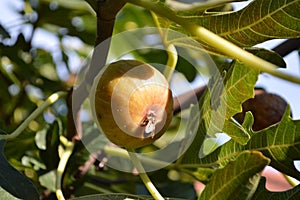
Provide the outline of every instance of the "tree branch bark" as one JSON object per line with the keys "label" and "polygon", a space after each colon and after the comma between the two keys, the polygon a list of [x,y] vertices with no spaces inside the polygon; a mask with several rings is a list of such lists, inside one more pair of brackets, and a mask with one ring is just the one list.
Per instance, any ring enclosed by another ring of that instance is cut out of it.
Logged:
{"label": "tree branch bark", "polygon": [[279,54],[279,55],[283,57],[287,55],[293,51],[295,50],[299,50],[300,48],[300,38],[292,38],[294,39],[289,39],[280,44],[274,48],[272,50]]}
{"label": "tree branch bark", "polygon": [[[94,49],[91,62],[89,67],[86,72],[85,77],[78,87],[73,89],[73,94],[69,96],[73,99],[71,111],[74,119],[78,119],[79,115],[78,113],[84,100],[88,97],[89,93],[88,89],[92,86],[94,80],[99,71],[105,66],[107,57],[109,50],[111,38],[113,31],[114,24],[116,15],[121,9],[125,4],[125,2],[121,0],[106,0],[102,1],[98,1],[97,0],[98,4],[96,12],[97,16],[97,32]],[[74,135],[72,136],[78,135],[78,132]]]}

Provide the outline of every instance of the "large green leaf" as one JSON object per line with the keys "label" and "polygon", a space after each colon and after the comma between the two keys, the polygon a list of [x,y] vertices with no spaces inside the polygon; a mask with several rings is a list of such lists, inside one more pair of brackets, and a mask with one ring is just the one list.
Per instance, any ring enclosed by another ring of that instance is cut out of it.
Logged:
{"label": "large green leaf", "polygon": [[269,128],[256,133],[249,142],[246,147],[248,149],[254,149],[261,150],[265,156],[266,156],[272,159],[271,166],[284,173],[300,180],[300,175],[299,171],[295,168],[294,164],[294,160],[300,160],[300,120],[292,120],[290,116],[290,108],[288,107],[280,123],[275,126],[272,126]]}
{"label": "large green leaf", "polygon": [[[279,0],[255,0],[241,10],[233,12],[203,13],[203,8],[198,6],[198,10],[190,11],[178,12],[177,15],[196,24],[204,27],[224,38],[242,47],[249,47],[268,40],[278,38],[294,38],[300,36],[300,0],[289,0],[285,1]],[[159,18],[160,24],[163,27],[168,28],[190,35],[190,34],[181,27],[163,18]],[[187,46],[197,48],[197,46],[190,43],[187,43],[185,38],[169,38],[169,42],[182,46]],[[211,51],[216,51],[203,43],[201,44]]]}
{"label": "large green leaf", "polygon": [[2,195],[9,196],[11,195],[5,194],[5,193],[4,190],[12,195],[18,198],[23,199],[39,199],[39,194],[38,192],[32,183],[22,174],[10,165],[6,159],[3,153],[3,149],[5,144],[5,140],[1,140],[0,143],[0,152],[1,150],[0,157],[0,188],[5,189],[1,191],[1,197],[3,197]]}
{"label": "large green leaf", "polygon": [[[233,62],[229,70],[228,70],[223,78],[216,76],[211,79],[208,85],[208,88],[212,88],[206,93],[203,108],[203,115],[202,117],[205,122],[205,126],[208,128],[212,127],[211,132],[209,129],[208,133],[211,137],[217,132],[222,131],[224,124],[222,124],[222,120],[228,121],[234,115],[242,111],[242,103],[248,99],[254,97],[254,89],[259,73],[259,71],[250,68],[238,62]],[[234,137],[234,133],[227,133]]]}
{"label": "large green leaf", "polygon": [[[192,109],[191,122],[195,118],[200,119],[198,131],[191,145],[182,158],[182,162],[188,164],[196,164],[200,162],[200,158],[214,150],[218,146],[209,144],[209,148],[204,142],[206,137],[210,137],[214,138],[216,133],[224,132],[231,136],[233,140],[240,144],[246,144],[250,138],[250,133],[246,128],[234,122],[231,118],[234,115],[242,111],[242,103],[248,99],[254,96],[254,88],[259,72],[256,70],[249,68],[238,62],[233,62],[228,71],[223,78],[217,75],[210,80],[207,89],[199,103],[199,107],[193,107]],[[189,129],[193,129],[197,123],[189,123]],[[195,112],[199,112],[200,109],[201,113],[195,114]]]}
{"label": "large green leaf", "polygon": [[[192,159],[188,156],[183,157],[182,166],[190,167],[194,167],[196,168],[200,166],[202,167],[225,166],[229,161],[233,159],[243,151],[246,150],[253,150],[261,151],[263,154],[271,159],[271,166],[284,173],[300,180],[300,174],[295,167],[293,161],[300,159],[300,120],[292,120],[290,117],[290,109],[288,107],[282,119],[279,123],[268,128],[262,130],[258,132],[254,132],[248,129],[248,130],[252,137],[246,145],[242,145],[232,140],[223,145],[218,148],[211,154],[201,159]],[[254,117],[247,112],[246,119],[250,124],[253,119],[248,119]],[[202,139],[205,137],[202,132]],[[199,139],[201,136],[201,134],[199,134]]]}
{"label": "large green leaf", "polygon": [[204,190],[201,194],[199,198],[201,200],[206,200],[210,199],[212,200],[241,199],[246,200],[251,198],[255,191],[259,182],[260,178],[260,173],[269,162],[269,159],[265,157],[259,152],[255,152],[246,151],[239,155],[236,160],[229,163],[223,168],[216,171],[213,175],[210,181],[206,186]]}
{"label": "large green leaf", "polygon": [[[259,72],[256,70],[249,68],[238,62],[233,62],[233,63],[223,78],[217,75],[209,81],[208,88],[199,104],[201,110],[200,125],[196,136],[193,142],[183,158],[184,162],[193,163],[200,159],[199,155],[203,156],[203,141],[206,136],[215,137],[215,133],[225,132],[233,138],[233,140],[245,145],[250,138],[248,131],[242,126],[234,122],[231,118],[234,115],[242,111],[242,103],[248,99],[254,96],[254,88]],[[191,123],[188,125],[193,127],[196,125]],[[191,109],[199,110],[198,106]],[[213,146],[211,146],[211,150],[213,150]]]}
{"label": "large green leaf", "polygon": [[269,200],[281,200],[285,199],[296,200],[300,199],[300,185],[297,186],[292,189],[282,192],[272,192],[266,189],[265,187],[266,183],[266,179],[263,177],[262,177],[257,189],[257,190],[254,195],[253,194],[252,200],[262,200],[260,199]]}

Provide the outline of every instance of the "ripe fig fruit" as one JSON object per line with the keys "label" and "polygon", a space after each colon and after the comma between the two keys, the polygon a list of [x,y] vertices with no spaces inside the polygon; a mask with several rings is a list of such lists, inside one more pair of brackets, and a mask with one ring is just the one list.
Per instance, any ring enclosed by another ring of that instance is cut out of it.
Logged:
{"label": "ripe fig fruit", "polygon": [[237,114],[233,117],[240,123],[242,123],[244,119],[245,114],[247,111],[251,111],[253,115],[254,119],[254,123],[252,128],[254,131],[258,131],[262,129],[266,128],[280,121],[285,111],[287,106],[287,102],[282,98],[276,94],[268,93],[262,90],[256,90],[255,93],[256,93],[254,98],[250,99],[249,99],[242,104],[243,110],[243,112]]}
{"label": "ripe fig fruit", "polygon": [[92,107],[94,107],[94,114],[102,131],[110,141],[121,147],[136,148],[150,144],[160,137],[166,130],[170,124],[173,113],[173,101],[172,94],[167,81],[163,75],[156,69],[148,64],[143,63],[135,60],[121,60],[108,65],[104,72],[99,74],[95,81],[92,94]]}

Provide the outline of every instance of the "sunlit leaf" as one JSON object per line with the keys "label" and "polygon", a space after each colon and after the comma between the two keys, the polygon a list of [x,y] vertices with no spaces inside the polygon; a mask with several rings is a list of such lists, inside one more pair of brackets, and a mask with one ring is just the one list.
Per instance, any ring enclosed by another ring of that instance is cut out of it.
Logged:
{"label": "sunlit leaf", "polygon": [[17,198],[12,195],[8,192],[2,188],[0,186],[0,194],[1,198],[5,199],[6,200],[18,200],[21,198]]}
{"label": "sunlit leaf", "polygon": [[207,135],[213,136],[215,133],[224,131],[231,136],[235,138],[236,137],[241,139],[247,135],[240,127],[235,128],[235,131],[241,130],[238,132],[232,132],[231,127],[235,124],[230,122],[232,116],[242,111],[242,103],[248,99],[254,97],[254,89],[258,76],[259,72],[244,65],[238,62],[233,62],[230,68],[224,77],[214,78],[210,81],[208,85],[212,89],[206,94],[204,103],[202,107],[203,111],[203,118],[205,123],[205,127],[207,127]]}
{"label": "sunlit leaf", "polygon": [[[186,155],[186,160],[182,160],[186,162],[186,166],[192,167],[203,166],[225,166],[229,161],[233,159],[243,151],[246,150],[256,151],[261,151],[263,154],[271,159],[270,165],[280,171],[284,173],[300,180],[300,176],[299,171],[295,168],[294,164],[294,160],[300,160],[300,120],[292,120],[290,117],[290,109],[288,108],[283,117],[281,121],[277,124],[270,127],[257,132],[252,132],[251,134],[252,136],[247,145],[242,145],[232,140],[217,149],[212,153],[201,159],[196,159],[194,155],[194,160],[191,159],[192,156]],[[251,120],[247,119],[247,121],[253,121]],[[201,137],[200,133],[198,137]]]}
{"label": "sunlit leaf", "polygon": [[56,188],[56,171],[53,170],[49,172],[40,176],[39,175],[39,180],[42,186],[47,188],[52,191],[55,192]]}
{"label": "sunlit leaf", "polygon": [[[244,127],[232,121],[231,117],[237,113],[242,112],[242,103],[248,99],[254,96],[254,89],[259,72],[247,67],[242,64],[237,62],[233,62],[227,73],[226,72],[223,78],[217,75],[210,80],[207,90],[199,104],[201,111],[200,125],[196,137],[183,158],[183,162],[193,163],[206,155],[215,149],[214,146],[211,146],[211,151],[209,151],[203,142],[206,137],[215,137],[217,133],[226,132],[232,139],[240,144],[246,144],[250,137],[250,133],[248,133],[247,127]],[[196,124],[189,124],[194,127]]]}
{"label": "sunlit leaf", "polygon": [[[241,10],[233,12],[229,12],[208,14],[191,13],[191,11],[181,12],[177,15],[184,17],[185,20],[188,20],[200,26],[202,26],[210,30],[220,36],[242,47],[249,47],[268,40],[276,38],[291,38],[298,37],[300,33],[300,17],[299,13],[300,1],[296,0],[283,1],[279,0],[256,0],[251,2],[248,6]],[[159,18],[162,27],[171,28],[174,30],[190,35],[183,28],[174,24],[163,18]],[[176,37],[175,44],[186,46],[184,38],[182,41]],[[201,44],[214,53],[214,49],[203,43]],[[198,47],[194,45],[191,44],[187,45],[196,48]],[[170,42],[172,42],[172,38],[170,38]],[[201,38],[196,38],[200,40],[201,42]]]}
{"label": "sunlit leaf", "polygon": [[237,199],[241,199],[246,200],[251,198],[255,191],[259,182],[260,178],[260,173],[269,162],[269,159],[265,157],[259,152],[255,152],[246,151],[239,155],[236,160],[229,163],[223,168],[216,171],[213,175],[210,181],[206,186],[204,190],[201,194],[199,200],[212,200]]}

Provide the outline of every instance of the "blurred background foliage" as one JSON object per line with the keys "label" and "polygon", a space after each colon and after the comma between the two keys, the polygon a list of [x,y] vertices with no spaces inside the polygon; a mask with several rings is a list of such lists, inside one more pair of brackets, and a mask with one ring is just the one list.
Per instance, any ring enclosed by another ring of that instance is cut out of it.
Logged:
{"label": "blurred background foliage", "polygon": [[[14,19],[10,21],[1,20],[0,25],[0,111],[0,128],[10,134],[23,121],[51,94],[58,91],[69,91],[75,83],[77,73],[89,63],[96,35],[96,18],[95,13],[85,1],[79,0],[19,0],[6,3],[8,8],[3,7],[0,9],[10,9]],[[59,135],[68,135],[69,128],[68,117],[69,110],[66,99],[61,99],[48,108],[43,114],[30,123],[27,129],[16,139],[9,141],[5,144],[4,154],[11,165],[31,180],[39,191],[42,199],[55,199],[55,173],[60,157]],[[94,163],[89,154],[82,144],[77,144],[65,172],[63,186],[66,197],[98,193],[119,192],[126,193],[149,194],[138,177],[111,169],[108,169],[99,163],[101,160]],[[127,30],[150,26],[154,26],[154,22],[150,12],[132,5],[126,5],[118,15],[115,26],[114,34]],[[164,169],[150,174],[154,181],[158,182],[163,195],[193,199],[197,196],[192,183],[187,176],[185,181],[171,180]],[[148,62],[157,62],[164,63],[168,56],[163,52],[149,49],[149,51],[140,51],[132,52],[132,57],[142,58]],[[191,82],[195,77],[195,70],[191,67],[177,69],[187,73],[187,77]],[[123,45],[131,45],[125,41]],[[187,64],[183,59],[179,62]]]}
{"label": "blurred background foliage", "polygon": [[[28,128],[19,136],[5,144],[1,140],[0,147],[4,149],[4,155],[0,154],[0,163],[7,159],[12,166],[32,181],[42,199],[56,199],[55,191],[56,171],[64,147],[60,140],[60,136],[68,137],[75,134],[73,119],[70,115],[72,107],[70,101],[73,86],[78,83],[77,77],[82,78],[80,73],[87,68],[91,60],[92,53],[96,38],[97,26],[96,15],[93,9],[84,0],[16,0],[4,2],[7,7],[0,8],[10,10],[10,20],[0,20],[0,128],[1,134],[11,133],[49,96],[58,91],[64,91],[68,93],[68,97],[60,99],[29,124]],[[106,166],[107,156],[102,149],[106,144],[103,134],[99,140],[92,140],[90,145],[95,151],[92,155],[81,141],[77,141],[71,157],[64,172],[63,185],[63,191],[66,197],[75,197],[92,194],[122,193],[144,195],[149,194],[138,176],[134,174],[121,172]],[[187,168],[176,170],[162,169],[148,174],[156,185],[163,196],[171,196],[175,198],[196,199],[195,180],[199,180],[204,183],[208,183],[215,170],[214,166],[210,168],[198,168],[194,171]],[[152,14],[144,9],[127,3],[119,13],[113,31],[114,36],[125,31],[136,30],[140,28],[157,26]],[[143,42],[148,49],[136,49],[123,56],[138,59],[150,63],[166,63],[168,57],[165,51],[153,47],[161,43],[160,37],[146,34],[137,42]],[[186,48],[177,47],[177,52],[188,57],[179,57],[176,67],[177,71],[181,73],[175,81],[182,80],[192,82],[197,78],[196,68],[186,60],[200,61],[202,56]],[[172,139],[175,133],[185,137],[185,130],[180,130],[179,123],[186,127],[186,121],[175,116],[166,135],[154,144],[137,150],[141,152],[147,152],[163,146]],[[136,45],[130,40],[123,40],[118,43],[112,42],[109,60],[120,59],[120,53],[124,49],[130,49]],[[286,67],[282,57],[261,49],[249,48],[251,52],[273,62],[279,66]],[[81,113],[85,134],[93,136],[97,134],[95,126],[89,124],[89,114],[83,109]],[[223,57],[211,56],[220,71],[231,69],[230,60]],[[216,7],[212,12],[233,10],[231,6]],[[190,154],[191,159],[198,158],[198,149]],[[0,181],[0,196],[9,194],[4,191]],[[18,179],[12,179],[11,185],[19,185]],[[178,6],[177,1],[169,1],[169,5]],[[288,114],[283,124],[291,123]],[[28,188],[24,187],[16,190],[31,191],[27,183]],[[161,20],[159,25],[168,24],[168,20]],[[185,160],[198,166],[198,163],[190,162],[189,154]],[[181,88],[181,84],[175,84],[174,90]],[[298,151],[298,143],[290,145]],[[189,117],[186,113],[182,112],[181,118]],[[176,141],[173,145],[177,148],[180,142]],[[264,104],[267,105],[275,99],[273,98]],[[253,119],[248,116],[248,124]],[[298,158],[298,153],[290,155]],[[196,141],[197,147],[203,144]],[[227,146],[231,145],[235,141],[231,141]],[[279,153],[284,151],[279,147]],[[239,166],[238,161],[234,166]],[[256,144],[260,144],[259,138]],[[228,159],[227,154],[223,157]],[[286,106],[284,101],[284,111]]]}

